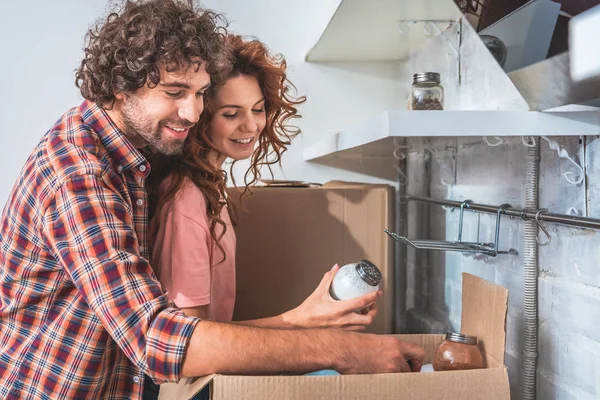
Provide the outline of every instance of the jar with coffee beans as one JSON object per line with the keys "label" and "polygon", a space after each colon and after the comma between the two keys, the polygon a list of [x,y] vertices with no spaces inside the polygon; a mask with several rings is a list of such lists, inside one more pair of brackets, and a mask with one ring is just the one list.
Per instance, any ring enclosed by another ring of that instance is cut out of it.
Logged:
{"label": "jar with coffee beans", "polygon": [[414,73],[411,91],[410,102],[410,109],[415,110],[443,110],[444,102],[444,89],[440,82],[440,74],[435,72]]}

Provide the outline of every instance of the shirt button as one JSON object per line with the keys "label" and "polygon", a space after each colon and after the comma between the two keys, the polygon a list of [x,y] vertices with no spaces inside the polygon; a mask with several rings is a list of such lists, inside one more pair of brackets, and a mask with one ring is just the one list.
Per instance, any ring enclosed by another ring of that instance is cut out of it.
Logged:
{"label": "shirt button", "polygon": [[117,168],[117,170],[120,174],[123,170],[123,167],[119,165]]}
{"label": "shirt button", "polygon": [[147,168],[146,167],[145,165],[140,165],[139,169],[141,172],[145,172]]}
{"label": "shirt button", "polygon": [[135,383],[139,383],[140,382],[140,378],[137,376],[136,375],[133,379]]}
{"label": "shirt button", "polygon": [[142,206],[144,202],[143,201],[142,199],[138,199],[136,202],[136,203],[138,206]]}

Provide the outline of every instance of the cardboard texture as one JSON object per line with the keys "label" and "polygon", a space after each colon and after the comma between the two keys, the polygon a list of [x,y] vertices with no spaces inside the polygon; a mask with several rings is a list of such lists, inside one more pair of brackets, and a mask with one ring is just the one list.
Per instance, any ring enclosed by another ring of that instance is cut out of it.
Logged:
{"label": "cardboard texture", "polygon": [[[508,293],[506,289],[469,274],[463,274],[463,300],[462,311],[464,327],[461,332],[469,334],[478,334],[490,360],[486,369],[424,373],[327,376],[235,376],[213,375],[201,378],[183,380],[178,384],[162,384],[159,400],[170,400],[189,399],[210,382],[212,400],[278,399],[293,400],[362,400],[366,399],[391,400],[510,400],[510,390],[506,367],[496,361],[504,351],[505,324]],[[411,335],[394,335],[400,339],[416,343],[424,347],[426,352],[425,363],[430,363],[435,350],[445,335]]]}
{"label": "cardboard texture", "polygon": [[388,185],[374,185],[339,182],[329,182],[321,187],[253,187],[253,195],[239,203],[239,196],[230,195],[238,213],[236,262],[237,278],[237,290],[234,320],[247,320],[274,316],[297,307],[315,290],[325,273],[337,263],[341,266],[364,259],[370,260],[381,270],[383,277],[381,288],[384,294],[377,302],[379,308],[377,316],[368,331],[374,333],[393,333],[393,289],[394,243],[385,236],[384,229],[394,228],[394,189]]}
{"label": "cardboard texture", "polygon": [[508,291],[502,287],[481,279],[471,274],[463,273],[462,309],[469,309],[468,313],[463,311],[461,318],[461,333],[478,336],[478,346],[483,350],[488,365],[502,365],[504,361],[506,329],[505,325],[508,299]]}

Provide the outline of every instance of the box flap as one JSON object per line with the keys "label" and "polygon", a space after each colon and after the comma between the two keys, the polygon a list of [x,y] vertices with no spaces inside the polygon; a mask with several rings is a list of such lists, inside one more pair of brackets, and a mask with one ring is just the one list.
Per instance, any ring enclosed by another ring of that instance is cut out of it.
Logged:
{"label": "box flap", "polygon": [[391,186],[387,184],[375,184],[369,183],[351,182],[336,180],[327,182],[321,186],[324,188],[332,189],[337,188],[343,189],[346,188],[355,188],[359,189],[361,188],[378,189],[382,188],[387,189],[391,188]]}
{"label": "box flap", "polygon": [[461,333],[478,336],[478,344],[488,357],[486,359],[488,366],[500,365],[504,363],[506,329],[505,328],[508,299],[508,290],[471,274],[463,273],[462,305],[461,328]]}
{"label": "box flap", "polygon": [[245,400],[268,399],[277,400],[281,399],[292,400],[362,400],[366,399],[387,400],[407,399],[414,400],[443,399],[462,400],[510,400],[510,392],[506,367],[497,368],[463,371],[451,371],[428,373],[383,374],[326,376],[217,376],[212,384],[212,400]]}
{"label": "box flap", "polygon": [[189,399],[198,393],[213,380],[216,374],[212,374],[203,377],[191,378],[183,378],[177,383],[168,383],[160,385],[159,400]]}
{"label": "box flap", "polygon": [[303,181],[281,180],[270,179],[270,180],[265,179],[261,179],[260,182],[266,186],[271,187],[319,187],[323,185],[316,183]]}

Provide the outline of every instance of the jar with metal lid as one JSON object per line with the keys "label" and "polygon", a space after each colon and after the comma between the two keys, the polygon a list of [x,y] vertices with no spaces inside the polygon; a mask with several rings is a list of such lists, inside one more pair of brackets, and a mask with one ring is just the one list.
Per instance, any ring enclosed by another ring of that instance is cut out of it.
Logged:
{"label": "jar with metal lid", "polygon": [[331,297],[336,300],[345,300],[357,297],[379,290],[379,286],[382,279],[382,275],[380,271],[374,264],[367,260],[362,260],[357,263],[348,264],[343,266],[336,272],[329,290]]}
{"label": "jar with metal lid", "polygon": [[411,90],[410,103],[410,108],[413,110],[443,110],[444,102],[444,89],[440,82],[440,74],[435,72],[426,72],[422,73],[416,73],[413,77],[413,82]]}
{"label": "jar with metal lid", "polygon": [[477,345],[477,337],[458,333],[446,333],[445,339],[436,349],[433,360],[433,369],[436,371],[461,370],[486,368],[482,352]]}

